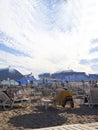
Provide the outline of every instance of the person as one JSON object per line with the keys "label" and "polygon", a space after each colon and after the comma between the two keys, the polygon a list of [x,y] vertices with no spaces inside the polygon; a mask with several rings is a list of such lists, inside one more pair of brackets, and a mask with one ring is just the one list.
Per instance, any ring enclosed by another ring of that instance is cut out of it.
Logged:
{"label": "person", "polygon": [[55,91],[57,88],[57,84],[58,83],[54,82],[53,81],[52,86],[53,91]]}
{"label": "person", "polygon": [[65,90],[67,88],[69,90],[71,90],[71,86],[68,80],[67,79],[64,85]]}
{"label": "person", "polygon": [[65,84],[62,82],[61,81],[61,85],[64,89]]}
{"label": "person", "polygon": [[94,86],[94,88],[98,87],[97,81],[95,81]]}

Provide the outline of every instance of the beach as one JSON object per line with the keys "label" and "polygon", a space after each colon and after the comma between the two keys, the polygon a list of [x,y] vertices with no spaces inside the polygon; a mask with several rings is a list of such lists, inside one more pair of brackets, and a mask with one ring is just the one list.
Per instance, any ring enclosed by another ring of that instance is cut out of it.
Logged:
{"label": "beach", "polygon": [[21,103],[17,104],[15,104],[13,108],[10,110],[3,110],[3,108],[0,108],[0,130],[27,130],[41,128],[51,127],[56,126],[68,124],[74,124],[81,123],[79,124],[89,123],[98,122],[98,106],[94,106],[93,108],[88,107],[88,105],[86,104],[80,104],[80,99],[74,99],[75,106],[73,109],[68,106],[70,105],[65,106],[65,108],[63,108],[59,106],[57,108],[53,107],[50,103],[50,105],[46,111],[44,105],[38,105],[36,101],[37,100],[32,99],[32,101],[30,104],[26,103],[22,104]]}

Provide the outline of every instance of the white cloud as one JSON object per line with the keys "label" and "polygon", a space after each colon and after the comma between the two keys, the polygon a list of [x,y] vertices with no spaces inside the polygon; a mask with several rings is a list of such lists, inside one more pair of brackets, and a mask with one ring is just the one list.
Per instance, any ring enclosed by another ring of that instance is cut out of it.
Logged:
{"label": "white cloud", "polygon": [[[87,67],[86,65],[80,65],[79,62],[82,59],[88,59],[96,57],[94,54],[89,54],[89,51],[92,46],[91,41],[92,39],[97,38],[98,32],[98,28],[97,26],[98,22],[98,18],[97,14],[98,10],[98,0],[68,0],[66,3],[62,0],[54,1],[50,4],[43,0],[42,1],[38,0],[34,1],[30,0],[22,0],[24,1],[16,0],[1,0],[0,7],[0,31],[4,33],[4,34],[9,37],[13,39],[6,41],[3,38],[3,43],[7,46],[29,55],[29,57],[25,56],[18,56],[6,52],[0,51],[0,59],[2,59],[2,65],[1,63],[0,67],[8,65],[16,66],[18,69],[24,73],[30,72],[31,71],[36,75],[43,72],[54,72],[62,69],[63,70],[69,67],[76,70],[80,71],[93,72],[89,64]],[[3,61],[6,60],[6,65]],[[98,72],[98,70],[95,71]]]}

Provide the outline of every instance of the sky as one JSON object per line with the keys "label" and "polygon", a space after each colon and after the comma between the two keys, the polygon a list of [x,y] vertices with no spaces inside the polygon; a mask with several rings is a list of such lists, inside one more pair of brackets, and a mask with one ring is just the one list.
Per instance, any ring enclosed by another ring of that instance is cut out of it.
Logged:
{"label": "sky", "polygon": [[31,73],[36,77],[40,74],[45,72],[52,73],[71,69],[75,71],[90,73],[98,74],[98,0],[0,0],[0,68],[5,68],[9,66],[12,68],[19,70],[22,74],[26,74]]}

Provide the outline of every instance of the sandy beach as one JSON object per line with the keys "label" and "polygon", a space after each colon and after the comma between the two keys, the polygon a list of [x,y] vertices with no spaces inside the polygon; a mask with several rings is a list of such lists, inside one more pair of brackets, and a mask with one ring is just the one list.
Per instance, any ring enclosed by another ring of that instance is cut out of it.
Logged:
{"label": "sandy beach", "polygon": [[86,123],[90,123],[97,122],[98,120],[98,106],[94,106],[94,108],[87,107],[89,106],[87,105],[81,105],[79,99],[74,99],[75,104],[75,108],[73,109],[71,109],[68,105],[64,108],[60,107],[54,108],[54,107],[50,105],[48,109],[46,111],[45,108],[43,105],[41,106],[36,103],[36,100],[31,100],[33,101],[29,104],[26,103],[22,104],[15,104],[13,108],[10,110],[3,110],[3,108],[0,108],[0,130],[25,130],[39,128],[51,127],[61,125],[69,124]]}

